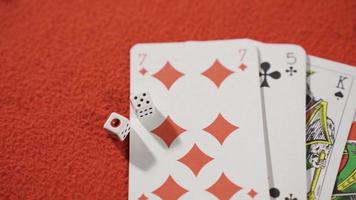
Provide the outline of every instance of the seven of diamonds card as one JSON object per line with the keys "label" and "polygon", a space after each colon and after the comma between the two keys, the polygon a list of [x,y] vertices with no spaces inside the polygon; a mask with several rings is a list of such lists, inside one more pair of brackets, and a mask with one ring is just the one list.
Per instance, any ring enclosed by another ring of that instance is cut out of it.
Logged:
{"label": "seven of diamonds card", "polygon": [[131,50],[131,70],[130,91],[132,95],[144,92],[149,93],[157,111],[147,116],[143,119],[139,119],[131,106],[130,115],[131,125],[130,146],[129,183],[129,199],[179,199],[183,200],[200,199],[208,200],[213,199],[259,199],[264,200],[269,199],[265,147],[261,104],[258,56],[256,48],[247,42],[236,42],[229,44],[215,41],[159,44],[142,44],[134,46]]}
{"label": "seven of diamonds card", "polygon": [[309,80],[307,84],[308,89],[307,94],[306,137],[307,159],[308,200],[321,199],[319,200],[330,199],[333,191],[336,177],[343,152],[354,115],[356,98],[356,70],[349,66],[342,64],[311,56],[309,56],[310,68],[307,74]]}

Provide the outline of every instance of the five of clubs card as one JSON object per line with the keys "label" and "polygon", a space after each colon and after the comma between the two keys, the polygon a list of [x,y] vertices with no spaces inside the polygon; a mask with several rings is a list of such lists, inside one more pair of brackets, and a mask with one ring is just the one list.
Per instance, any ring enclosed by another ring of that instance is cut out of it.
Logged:
{"label": "five of clubs card", "polygon": [[[259,199],[304,200],[351,199],[356,193],[356,166],[352,163],[355,150],[355,137],[348,136],[356,108],[356,68],[339,63],[307,55],[302,47],[292,44],[269,44],[247,39],[236,39],[232,40],[198,41],[167,43],[138,44],[131,49],[130,76],[130,92],[138,103],[131,107],[130,118],[130,127],[129,200],[151,200],[198,200]],[[154,102],[148,108],[137,108],[143,96],[142,102]]]}

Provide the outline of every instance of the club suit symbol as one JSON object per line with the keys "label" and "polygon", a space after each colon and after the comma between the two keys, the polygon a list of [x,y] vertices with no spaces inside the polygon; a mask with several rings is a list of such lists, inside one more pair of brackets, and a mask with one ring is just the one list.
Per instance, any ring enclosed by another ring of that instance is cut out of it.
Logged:
{"label": "club suit symbol", "polygon": [[294,73],[297,73],[297,70],[292,67],[294,66],[290,66],[289,68],[284,71],[289,74],[291,76],[293,76]]}
{"label": "club suit symbol", "polygon": [[270,87],[268,81],[268,77],[270,77],[274,79],[279,79],[281,77],[281,73],[278,71],[274,71],[270,73],[268,73],[268,72],[270,68],[270,63],[266,62],[262,62],[260,68],[261,66],[262,72],[259,73],[259,76],[263,76],[263,80],[261,84],[261,87]]}
{"label": "club suit symbol", "polygon": [[289,197],[285,197],[285,200],[298,200],[298,199],[293,197],[293,194],[289,194]]}
{"label": "club suit symbol", "polygon": [[339,99],[344,97],[343,93],[340,91],[339,91],[334,94],[337,99],[339,100]]}
{"label": "club suit symbol", "polygon": [[276,198],[280,196],[280,193],[279,189],[275,188],[271,188],[269,192],[270,192],[270,196],[274,198]]}

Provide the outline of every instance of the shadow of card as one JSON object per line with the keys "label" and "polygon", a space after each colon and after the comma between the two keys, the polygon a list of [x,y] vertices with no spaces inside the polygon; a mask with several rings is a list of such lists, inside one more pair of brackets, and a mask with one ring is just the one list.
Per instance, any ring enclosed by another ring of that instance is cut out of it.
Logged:
{"label": "shadow of card", "polygon": [[310,76],[314,74],[315,72],[311,69],[310,64],[309,57],[307,57],[307,62],[306,77],[306,110],[315,103],[316,100],[313,93],[310,88],[311,88],[311,85]]}

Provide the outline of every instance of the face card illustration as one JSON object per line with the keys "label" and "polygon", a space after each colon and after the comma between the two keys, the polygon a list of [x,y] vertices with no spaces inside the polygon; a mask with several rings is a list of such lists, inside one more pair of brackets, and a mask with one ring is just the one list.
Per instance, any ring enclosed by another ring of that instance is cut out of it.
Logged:
{"label": "face card illustration", "polygon": [[309,64],[310,68],[307,73],[308,78],[307,85],[306,137],[307,163],[308,199],[313,200],[319,200],[330,199],[332,194],[339,166],[353,118],[355,109],[356,95],[356,84],[355,79],[356,75],[356,71],[353,67],[319,58],[313,56],[309,56]]}
{"label": "face card illustration", "polygon": [[335,184],[334,189],[333,196],[333,200],[343,200],[347,199],[352,200],[351,196],[356,197],[356,117],[355,115],[353,124],[349,134],[343,154]]}
{"label": "face card illustration", "polygon": [[129,176],[129,200],[144,199],[178,199],[182,200],[201,199],[207,200],[226,199],[259,199],[264,200],[269,198],[268,189],[266,160],[260,90],[259,86],[257,50],[254,46],[247,42],[226,43],[215,41],[213,42],[194,42],[155,44],[142,44],[134,46],[131,50],[131,93],[136,95],[146,90],[150,95],[151,99],[155,106],[155,114],[143,120],[138,120],[132,107],[130,115],[131,123]]}
{"label": "face card illustration", "polygon": [[302,134],[305,130],[305,97],[306,91],[305,84],[306,80],[305,76],[306,70],[306,54],[303,48],[297,45],[281,44],[267,44],[253,41],[258,48],[260,57],[260,73],[262,94],[265,117],[265,131],[267,135],[266,145],[268,149],[269,160],[268,158],[270,193],[272,199],[305,199],[306,195],[305,146],[305,136]]}

